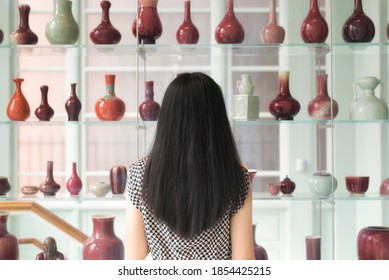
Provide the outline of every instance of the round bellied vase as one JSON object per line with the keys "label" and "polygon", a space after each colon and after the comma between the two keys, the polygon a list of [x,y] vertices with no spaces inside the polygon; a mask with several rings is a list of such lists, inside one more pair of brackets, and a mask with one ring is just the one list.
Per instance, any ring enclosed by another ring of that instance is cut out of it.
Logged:
{"label": "round bellied vase", "polygon": [[336,178],[332,176],[329,172],[319,171],[315,172],[308,182],[308,186],[311,192],[316,195],[323,196],[327,196],[334,192],[337,188],[337,182]]}
{"label": "round bellied vase", "polygon": [[35,114],[35,115],[39,120],[40,121],[50,121],[50,119],[54,116],[54,112],[53,108],[49,105],[48,100],[48,87],[47,85],[43,85],[40,87],[41,93],[41,102],[37,109],[36,107]]}
{"label": "round bellied vase", "polygon": [[189,0],[185,0],[184,3],[184,20],[183,22],[179,27],[176,32],[176,39],[179,44],[196,44],[199,40],[199,32],[197,28],[193,23],[191,19],[191,1]]}
{"label": "round bellied vase", "polygon": [[21,78],[15,78],[13,80],[15,84],[15,90],[8,104],[7,109],[7,115],[10,120],[15,121],[25,121],[30,115],[30,108],[29,104],[22,91],[22,82],[25,80]]}
{"label": "round bellied vase", "polygon": [[258,225],[254,224],[252,225],[253,235],[254,253],[256,261],[257,260],[268,260],[268,255],[266,249],[262,246],[258,244],[257,244],[255,235],[257,226]]}
{"label": "round bellied vase", "polygon": [[357,237],[357,244],[358,260],[389,260],[389,228],[381,226],[369,226],[360,230]]}
{"label": "round bellied vase", "polygon": [[18,8],[19,8],[19,25],[17,30],[11,34],[10,38],[10,42],[16,44],[29,45],[33,45],[37,44],[38,40],[38,36],[31,30],[29,23],[29,17],[31,9],[29,5],[27,4],[20,4]]}
{"label": "round bellied vase", "polygon": [[66,187],[68,191],[72,196],[76,196],[79,195],[83,185],[81,180],[77,173],[77,166],[76,162],[73,162],[72,165],[72,170],[71,174],[66,183]]}
{"label": "round bellied vase", "polygon": [[284,42],[285,36],[285,32],[284,28],[277,23],[276,10],[276,0],[269,0],[269,18],[268,23],[266,26],[262,28],[260,32],[260,36],[262,43],[267,44],[280,44]]}
{"label": "round bellied vase", "polygon": [[76,93],[76,83],[71,83],[71,92],[69,98],[66,100],[65,105],[65,109],[67,113],[68,119],[68,121],[78,121],[80,112],[81,112],[82,106],[81,102]]}
{"label": "round bellied vase", "polygon": [[327,79],[328,75],[326,74],[317,74],[317,93],[316,97],[309,102],[308,107],[308,112],[309,116],[313,119],[320,120],[328,120],[333,119],[337,116],[338,112],[338,106],[337,102],[328,95]]}
{"label": "round bellied vase", "polygon": [[158,0],[138,0],[138,12],[137,16],[134,20],[132,26],[132,32],[135,37],[138,38],[138,44],[155,44],[157,39],[162,35],[163,29],[162,25],[157,8]]}
{"label": "round bellied vase", "polygon": [[386,178],[381,182],[379,190],[379,194],[382,196],[389,196],[389,177],[387,178]]}
{"label": "round bellied vase", "polygon": [[45,197],[54,197],[56,194],[60,189],[60,185],[54,180],[53,173],[53,161],[48,161],[47,163],[46,178],[44,182],[39,186],[39,190],[43,193]]}
{"label": "round bellied vase", "polygon": [[226,7],[226,12],[222,20],[217,27],[215,31],[215,38],[217,43],[222,44],[238,44],[242,43],[245,37],[245,31],[243,27],[235,15],[234,10],[234,4],[233,0],[227,0]]}
{"label": "round bellied vase", "polygon": [[305,43],[324,43],[327,38],[329,30],[327,22],[321,14],[319,8],[318,4],[318,0],[310,0],[310,5],[308,13],[301,26],[301,34],[302,38]]}
{"label": "round bellied vase", "polygon": [[118,44],[121,39],[121,34],[112,24],[110,20],[109,10],[111,6],[111,1],[101,1],[100,4],[102,10],[102,14],[101,21],[98,26],[91,31],[89,35],[91,40],[95,44]]}
{"label": "round bellied vase", "polygon": [[19,258],[19,245],[18,240],[15,235],[12,234],[8,232],[7,225],[9,214],[8,212],[0,211],[0,260],[18,260]]}
{"label": "round bellied vase", "polygon": [[139,111],[140,116],[143,121],[156,121],[158,118],[160,110],[160,105],[154,99],[154,81],[146,81],[145,84],[145,100],[140,104],[138,109]]}
{"label": "round bellied vase", "polygon": [[282,194],[287,195],[291,195],[294,191],[296,187],[296,186],[295,182],[291,180],[288,176],[287,174],[286,177],[281,181],[280,182],[280,190]]}

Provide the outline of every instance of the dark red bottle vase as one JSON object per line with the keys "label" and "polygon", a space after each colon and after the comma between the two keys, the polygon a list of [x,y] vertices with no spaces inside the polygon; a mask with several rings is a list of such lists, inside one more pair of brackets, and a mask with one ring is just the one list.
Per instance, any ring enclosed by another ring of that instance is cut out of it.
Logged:
{"label": "dark red bottle vase", "polygon": [[139,112],[140,116],[143,121],[156,121],[158,118],[160,109],[160,105],[156,102],[154,100],[154,82],[152,81],[146,81],[145,86],[146,87],[145,94],[145,101],[142,102],[139,107]]}
{"label": "dark red bottle vase", "polygon": [[224,17],[217,27],[215,31],[215,38],[218,44],[238,44],[242,43],[245,37],[245,32],[243,27],[236,17],[234,11],[234,4],[233,0],[227,0],[226,12]]}
{"label": "dark red bottle vase", "polygon": [[256,243],[255,233],[256,231],[256,224],[254,224],[252,225],[253,235],[254,251],[255,259],[258,260],[268,260],[268,255],[266,249],[262,246]]}
{"label": "dark red bottle vase", "polygon": [[337,116],[338,112],[338,106],[337,102],[328,95],[328,91],[327,80],[328,74],[318,74],[317,79],[317,94],[315,98],[309,102],[308,107],[308,113],[311,118],[318,120],[328,120],[333,119]]}
{"label": "dark red bottle vase", "polygon": [[307,16],[303,22],[301,28],[301,34],[302,38],[305,43],[324,43],[327,38],[329,30],[327,22],[321,14],[319,8],[318,4],[318,0],[310,0],[310,6],[309,11]]}
{"label": "dark red bottle vase", "polygon": [[7,212],[0,211],[0,260],[18,260],[19,258],[19,249],[18,240],[13,234],[9,233],[7,228],[7,224],[9,213]]}
{"label": "dark red bottle vase", "polygon": [[125,166],[121,165],[114,165],[110,170],[110,181],[111,189],[113,194],[123,194],[125,190],[127,182],[127,170]]}
{"label": "dark red bottle vase", "polygon": [[15,44],[21,44],[32,45],[37,44],[38,40],[38,36],[30,29],[29,22],[30,6],[26,4],[20,4],[19,7],[19,26],[17,30],[11,34],[11,42]]}
{"label": "dark red bottle vase", "polygon": [[47,85],[43,85],[40,87],[41,93],[41,102],[38,108],[36,108],[35,113],[36,117],[40,120],[38,121],[50,121],[50,119],[54,116],[54,112],[53,108],[49,105],[48,100],[48,87]]}
{"label": "dark red bottle vase", "polygon": [[60,186],[59,184],[55,182],[53,175],[53,161],[48,161],[47,164],[47,172],[45,181],[39,186],[39,190],[43,193],[45,197],[50,197],[55,196],[58,191],[60,190]]}
{"label": "dark red bottle vase", "polygon": [[69,97],[65,103],[65,109],[67,113],[68,117],[68,121],[78,121],[79,119],[79,115],[81,111],[82,107],[81,101],[79,99],[76,94],[76,83],[71,83],[71,92]]}
{"label": "dark red bottle vase", "polygon": [[81,180],[77,173],[77,166],[76,162],[73,162],[72,165],[72,172],[66,183],[66,187],[69,193],[73,196],[79,195],[83,185]]}
{"label": "dark red bottle vase", "polygon": [[116,236],[114,230],[114,216],[110,215],[96,215],[92,217],[93,225],[93,230],[92,234],[85,242],[83,248],[83,260],[124,260],[124,245],[121,239]]}
{"label": "dark red bottle vase", "polygon": [[196,26],[192,23],[191,16],[191,4],[190,0],[185,0],[184,5],[184,20],[182,24],[181,24],[176,33],[176,38],[178,43],[181,44],[197,44],[197,43],[199,39],[199,32]]}
{"label": "dark red bottle vase", "polygon": [[112,24],[110,20],[109,14],[109,10],[111,6],[111,5],[110,1],[102,1],[101,0],[100,5],[102,9],[102,16],[100,24],[90,32],[90,37],[91,41],[95,44],[117,44],[120,42],[121,38],[121,34]]}
{"label": "dark red bottle vase", "polygon": [[373,21],[364,13],[362,4],[362,0],[354,0],[354,10],[351,16],[348,18],[344,24],[342,32],[343,38],[345,42],[349,42],[353,43],[360,42],[371,42],[375,35],[375,27]]}
{"label": "dark red bottle vase", "polygon": [[270,102],[268,106],[269,112],[274,116],[276,120],[293,120],[300,110],[300,103],[296,99],[292,97],[289,87],[289,71],[280,71],[279,76],[279,90],[278,94],[275,99]]}
{"label": "dark red bottle vase", "polygon": [[138,0],[138,15],[134,20],[132,26],[132,32],[134,36],[138,38],[138,44],[155,44],[157,39],[162,35],[163,28],[160,19],[157,8],[158,0]]}

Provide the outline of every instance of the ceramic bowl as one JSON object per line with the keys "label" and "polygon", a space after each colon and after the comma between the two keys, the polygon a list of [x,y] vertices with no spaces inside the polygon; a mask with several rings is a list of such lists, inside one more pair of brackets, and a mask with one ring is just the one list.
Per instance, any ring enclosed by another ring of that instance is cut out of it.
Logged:
{"label": "ceramic bowl", "polygon": [[368,190],[369,182],[369,176],[346,176],[345,178],[346,186],[347,190],[352,194],[357,195],[362,195]]}
{"label": "ceramic bowl", "polygon": [[104,182],[96,182],[90,186],[90,191],[97,197],[105,197],[111,190],[111,185]]}
{"label": "ceramic bowl", "polygon": [[25,195],[35,195],[39,190],[38,186],[28,185],[27,186],[23,186],[21,189],[21,192]]}
{"label": "ceramic bowl", "polygon": [[280,193],[280,189],[281,185],[278,183],[269,183],[267,184],[269,193],[274,196],[278,195]]}

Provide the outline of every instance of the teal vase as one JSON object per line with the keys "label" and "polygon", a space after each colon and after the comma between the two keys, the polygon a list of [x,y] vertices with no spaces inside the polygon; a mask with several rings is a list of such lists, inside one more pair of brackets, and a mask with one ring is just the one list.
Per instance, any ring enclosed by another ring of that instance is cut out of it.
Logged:
{"label": "teal vase", "polygon": [[73,16],[72,11],[72,1],[66,0],[54,0],[54,13],[50,20],[46,23],[45,33],[46,37],[51,44],[75,44],[79,37],[79,27]]}

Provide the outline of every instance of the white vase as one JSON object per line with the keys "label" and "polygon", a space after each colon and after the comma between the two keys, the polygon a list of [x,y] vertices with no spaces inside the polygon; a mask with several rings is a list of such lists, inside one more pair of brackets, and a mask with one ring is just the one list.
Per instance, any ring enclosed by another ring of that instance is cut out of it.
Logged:
{"label": "white vase", "polygon": [[255,83],[252,79],[250,75],[246,74],[241,74],[241,80],[236,81],[236,86],[238,90],[238,94],[233,96],[233,118],[236,120],[255,120],[259,118],[259,97],[253,95],[255,87]]}
{"label": "white vase", "polygon": [[255,87],[255,83],[252,79],[250,75],[246,74],[242,74],[241,76],[241,80],[238,80],[236,84],[238,89],[239,95],[253,95],[253,94]]}
{"label": "white vase", "polygon": [[313,194],[321,196],[325,196],[330,195],[334,190],[334,193],[337,188],[337,181],[335,177],[332,177],[330,173],[321,171],[317,172],[309,179],[308,184],[310,190]]}

